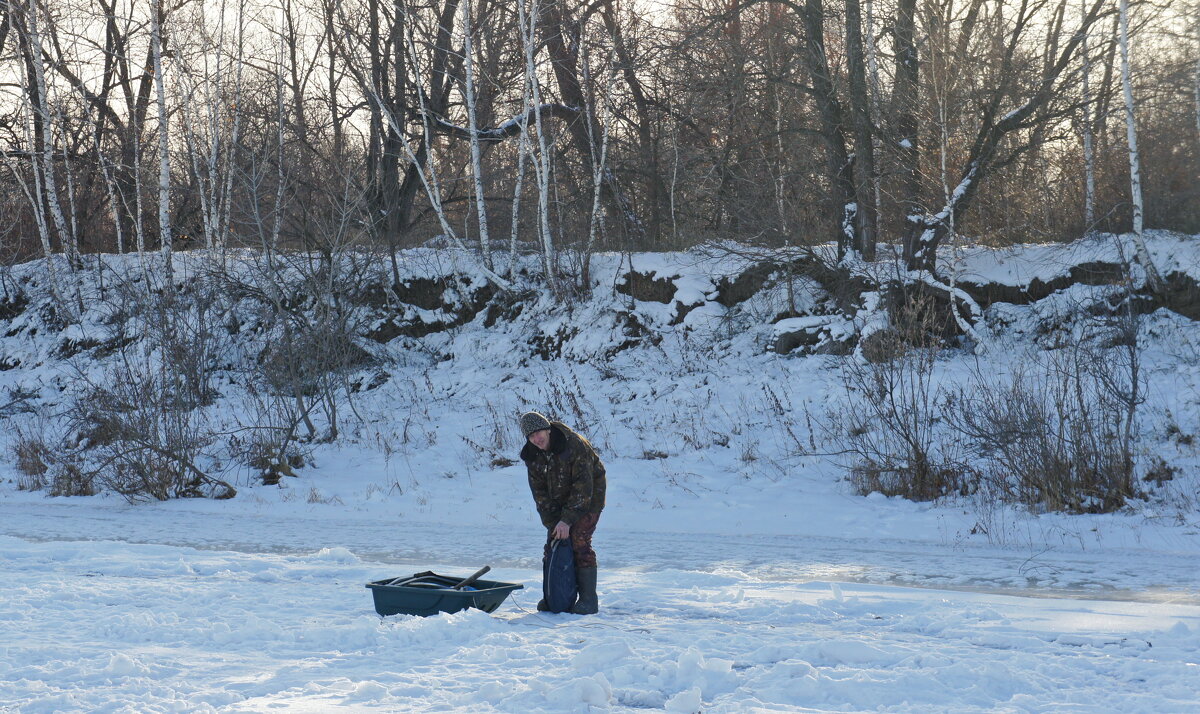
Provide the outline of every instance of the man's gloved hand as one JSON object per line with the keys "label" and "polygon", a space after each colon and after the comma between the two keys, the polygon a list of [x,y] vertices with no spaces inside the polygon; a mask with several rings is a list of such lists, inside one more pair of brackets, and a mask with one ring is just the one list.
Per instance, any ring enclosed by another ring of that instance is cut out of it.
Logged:
{"label": "man's gloved hand", "polygon": [[569,538],[570,534],[570,525],[561,521],[556,524],[553,530],[553,538],[560,540],[565,540]]}

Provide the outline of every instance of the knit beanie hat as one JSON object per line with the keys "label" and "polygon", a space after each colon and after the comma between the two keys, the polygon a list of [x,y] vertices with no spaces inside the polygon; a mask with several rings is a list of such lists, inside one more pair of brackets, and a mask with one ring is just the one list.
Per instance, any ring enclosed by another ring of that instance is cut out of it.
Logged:
{"label": "knit beanie hat", "polygon": [[551,425],[547,417],[537,412],[531,411],[521,415],[520,420],[520,426],[523,434],[527,437],[533,432],[551,428]]}

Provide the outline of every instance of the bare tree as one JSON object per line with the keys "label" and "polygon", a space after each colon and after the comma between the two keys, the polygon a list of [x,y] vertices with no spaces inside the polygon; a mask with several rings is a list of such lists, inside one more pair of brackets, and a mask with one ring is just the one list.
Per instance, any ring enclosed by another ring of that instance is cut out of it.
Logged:
{"label": "bare tree", "polygon": [[[525,61],[525,82],[529,92],[528,99],[538,139],[538,152],[533,156],[535,173],[538,181],[538,224],[543,250],[544,272],[549,280],[556,272],[553,241],[550,224],[549,195],[550,158],[543,119],[543,108],[540,85],[535,61],[536,51],[536,31],[538,14],[538,0],[531,0],[528,10],[524,0],[518,0],[521,30]],[[520,124],[522,132],[527,132],[528,120]]]}
{"label": "bare tree", "polygon": [[1200,142],[1200,8],[1193,8],[1193,15],[1194,22],[1193,29],[1196,57],[1193,68],[1193,94],[1197,134],[1197,141]]}
{"label": "bare tree", "polygon": [[[1084,155],[1085,184],[1084,199],[1084,217],[1085,231],[1091,232],[1095,223],[1096,181],[1096,169],[1094,123],[1093,119],[1095,107],[1090,84],[1092,65],[1088,40],[1090,29],[1085,29],[1082,34],[1080,49],[1082,62],[1081,73],[1081,105],[1082,117],[1080,121]],[[1086,13],[1086,0],[1082,6]]]}
{"label": "bare tree", "polygon": [[[510,266],[521,249],[536,245],[548,276],[586,268],[592,248],[680,248],[710,238],[781,243],[833,240],[868,259],[877,240],[902,244],[909,268],[930,269],[943,238],[955,231],[1014,240],[1070,237],[1081,225],[1112,230],[1128,215],[1124,143],[1117,119],[1116,42],[1096,24],[1118,8],[1077,0],[672,0],[667,13],[641,16],[616,0],[443,0],[421,4],[381,0],[223,0],[213,3],[64,0],[60,3],[0,2],[0,39],[11,51],[0,59],[24,86],[7,88],[6,109],[32,120],[28,142],[19,124],[4,124],[12,199],[28,226],[29,248],[41,242],[76,266],[84,249],[156,251],[165,260],[194,237],[213,249],[236,241],[257,246],[253,203],[267,215],[282,189],[279,247],[326,250],[321,228],[349,214],[366,241],[390,248],[393,284],[401,280],[396,251],[439,231],[461,241],[492,273],[497,230],[508,219]],[[1144,224],[1188,230],[1199,224],[1187,181],[1200,128],[1200,68],[1190,50],[1195,17],[1140,5],[1130,34],[1165,60],[1139,69],[1137,120],[1145,137],[1139,153]],[[281,76],[285,112],[279,120],[271,89]],[[281,189],[276,156],[287,168]]]}
{"label": "bare tree", "polygon": [[465,66],[464,89],[470,138],[471,168],[472,182],[476,203],[480,250],[484,265],[490,269],[492,265],[491,249],[487,213],[483,171],[477,122],[478,116],[475,87],[475,54],[473,46],[472,9],[471,0],[464,0],[462,7],[462,21],[464,41],[463,53]]}
{"label": "bare tree", "polygon": [[[224,253],[231,231],[231,207],[236,148],[241,140],[243,79],[246,62],[245,51],[246,0],[239,0],[231,10],[223,1],[216,21],[215,36],[205,13],[198,7],[192,21],[204,43],[196,57],[183,58],[176,52],[180,83],[180,127],[186,144],[194,190],[199,204],[205,246],[211,251]],[[227,21],[231,14],[234,25],[232,51],[227,50]]]}
{"label": "bare tree", "polygon": [[1137,141],[1136,112],[1132,84],[1132,75],[1129,56],[1129,0],[1120,0],[1120,45],[1123,93],[1124,98],[1130,171],[1132,215],[1132,233],[1138,261],[1145,271],[1149,285],[1154,292],[1158,293],[1162,292],[1162,282],[1144,241],[1143,228],[1143,198],[1141,182],[1141,168]]}
{"label": "bare tree", "polygon": [[859,223],[858,215],[860,204],[857,199],[852,160],[848,151],[844,128],[846,124],[842,104],[838,96],[826,50],[824,23],[825,13],[823,0],[806,0],[800,9],[805,33],[805,57],[817,109],[826,159],[826,179],[828,183],[831,208],[838,216],[836,239],[840,259],[852,250],[858,250],[863,242],[858,233]]}
{"label": "bare tree", "polygon": [[[644,62],[637,53],[651,48],[637,46],[630,40],[618,6],[613,0],[603,0],[600,13],[615,55],[616,62],[633,106],[633,114],[629,121],[633,124],[636,137],[636,173],[642,175],[642,214],[645,219],[645,239],[653,243],[659,238],[662,230],[662,182],[660,162],[655,139],[655,115],[658,102],[639,71]],[[648,26],[630,6],[626,6],[628,21],[633,32],[644,36]],[[607,137],[611,129],[605,122],[603,131]],[[602,175],[611,171],[606,164]]]}
{"label": "bare tree", "polygon": [[862,13],[859,0],[846,0],[846,25],[847,57],[849,69],[849,102],[854,140],[854,161],[857,228],[855,232],[855,248],[868,262],[875,259],[877,224],[877,206],[873,196],[876,182],[874,125],[867,76],[867,53],[863,37]]}
{"label": "bare tree", "polygon": [[[1064,86],[1072,80],[1070,70],[1083,37],[1082,32],[1092,26],[1104,13],[1104,1],[1094,0],[1082,17],[1078,31],[1067,33],[1064,28],[1067,0],[1059,0],[1054,4],[1041,0],[1020,0],[1015,17],[1006,18],[994,39],[1000,54],[990,60],[998,83],[981,98],[982,106],[974,136],[966,151],[948,200],[939,209],[911,219],[905,253],[909,269],[935,270],[937,248],[952,226],[961,223],[961,218],[978,196],[982,184],[993,170],[1011,164],[1042,141],[1046,125],[1073,111]],[[1040,57],[1031,58],[1026,55],[1032,34],[1040,27],[1046,28]],[[1021,72],[1019,66],[1041,67],[1034,75]]]}
{"label": "bare tree", "polygon": [[170,156],[170,135],[163,62],[162,7],[162,0],[156,0],[151,12],[151,32],[153,71],[158,115],[159,168],[158,181],[158,209],[160,250],[163,262],[164,276],[164,284],[169,292],[173,288],[173,279],[172,256],[173,242],[170,199],[171,185]]}
{"label": "bare tree", "polygon": [[[26,88],[30,110],[30,131],[28,136],[34,189],[31,194],[35,201],[34,212],[43,215],[38,219],[39,231],[48,262],[53,263],[53,258],[49,253],[51,245],[47,222],[44,216],[48,215],[65,253],[69,269],[73,273],[81,266],[77,238],[63,211],[54,158],[55,126],[48,95],[50,91],[45,72],[41,6],[35,0],[31,0],[24,5],[22,13],[12,16],[17,20],[26,72]],[[71,302],[59,302],[67,318],[73,319],[83,312],[83,306],[78,277],[73,277],[71,285]]]}
{"label": "bare tree", "polygon": [[[581,45],[581,28],[586,24],[589,15],[603,7],[603,3],[583,7],[580,17],[573,17],[567,6],[567,0],[546,0],[539,9],[541,42],[546,48],[562,103],[578,110],[588,105],[585,86],[581,79],[579,56]],[[632,245],[639,245],[644,241],[645,227],[628,198],[617,176],[611,172],[604,171],[605,194],[612,210],[616,212]],[[599,155],[598,146],[600,132],[591,126],[586,112],[579,112],[573,120],[568,122],[568,128],[575,149],[586,167],[585,175],[592,176],[593,157]]]}
{"label": "bare tree", "polygon": [[[908,236],[913,236],[913,229],[920,219],[923,205],[921,187],[919,157],[919,126],[918,122],[920,65],[916,37],[916,0],[898,0],[893,32],[893,41],[896,63],[892,94],[892,112],[894,119],[894,140],[897,150],[901,186],[899,192]],[[915,260],[916,243],[908,237],[904,243],[903,258],[910,266]]]}

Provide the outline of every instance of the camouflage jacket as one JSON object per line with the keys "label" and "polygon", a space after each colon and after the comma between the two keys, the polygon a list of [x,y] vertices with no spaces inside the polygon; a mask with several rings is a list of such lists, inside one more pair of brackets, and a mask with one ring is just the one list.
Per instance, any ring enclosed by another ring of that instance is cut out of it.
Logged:
{"label": "camouflage jacket", "polygon": [[589,442],[560,422],[552,422],[550,448],[544,451],[527,441],[520,454],[527,467],[529,484],[538,513],[544,526],[552,529],[559,521],[572,524],[585,513],[599,513],[605,505],[606,479],[605,467]]}

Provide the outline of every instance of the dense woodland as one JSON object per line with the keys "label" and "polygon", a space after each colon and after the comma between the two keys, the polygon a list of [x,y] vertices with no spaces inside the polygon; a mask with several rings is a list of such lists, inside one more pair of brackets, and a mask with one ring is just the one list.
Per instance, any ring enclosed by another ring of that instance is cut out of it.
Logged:
{"label": "dense woodland", "polygon": [[[1124,232],[1144,226],[1200,233],[1200,9],[1191,1],[1129,3],[1126,53],[1120,48],[1122,4],[1115,0],[519,0],[278,0],[53,0],[0,2],[0,112],[2,246],[8,262],[61,252],[78,268],[87,253],[248,248],[336,252],[352,246],[394,251],[435,237],[475,248],[502,283],[509,249],[543,252],[561,271],[587,264],[563,259],[600,250],[671,250],[720,239],[782,247],[836,241],[843,253],[873,258],[877,245],[895,245],[912,268],[933,267],[937,249],[961,235],[988,244],[1071,240],[1091,230]],[[1131,142],[1140,155],[1131,185]]]}

